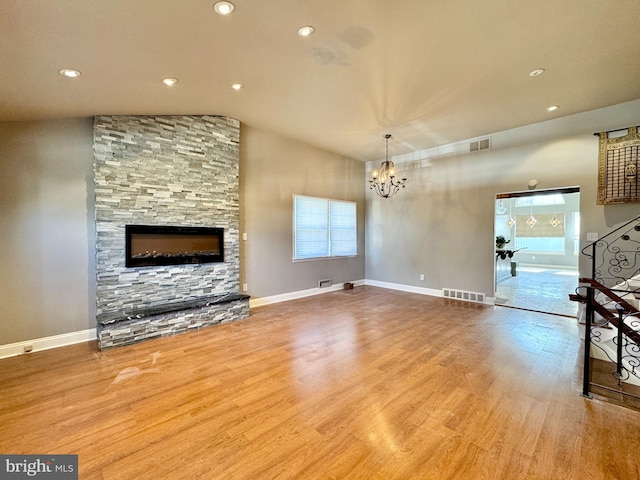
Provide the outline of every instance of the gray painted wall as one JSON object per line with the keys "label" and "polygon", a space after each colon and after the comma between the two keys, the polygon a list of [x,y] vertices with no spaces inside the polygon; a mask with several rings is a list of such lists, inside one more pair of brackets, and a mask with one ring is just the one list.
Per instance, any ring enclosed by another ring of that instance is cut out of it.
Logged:
{"label": "gray painted wall", "polygon": [[[313,147],[242,125],[241,130],[240,166],[241,188],[241,230],[247,233],[248,240],[241,243],[241,283],[248,284],[248,292],[254,299],[315,288],[319,279],[331,279],[334,284],[364,279],[364,206],[365,190],[364,173],[365,165]],[[294,194],[305,195],[357,202],[358,228],[358,256],[354,258],[324,260],[293,263],[292,211]]]}
{"label": "gray painted wall", "polygon": [[83,330],[95,327],[95,231],[93,221],[93,189],[92,170],[93,156],[92,119],[83,119],[29,122],[12,122],[0,123],[0,289],[0,345]]}
{"label": "gray painted wall", "polygon": [[[537,179],[539,189],[572,186],[580,186],[581,246],[585,245],[586,232],[605,233],[620,223],[638,214],[640,204],[596,206],[597,189],[598,139],[592,133],[623,128],[640,124],[640,100],[628,103],[492,134],[492,149],[476,153],[450,155],[421,162],[430,166],[407,165],[408,186],[396,197],[384,200],[371,193],[367,194],[366,243],[366,279],[440,290],[444,287],[480,292],[493,297],[494,261],[494,209],[496,193],[527,190],[529,179]],[[580,274],[587,275],[590,271],[586,259],[580,258]],[[425,273],[425,281],[418,280],[421,273]]]}

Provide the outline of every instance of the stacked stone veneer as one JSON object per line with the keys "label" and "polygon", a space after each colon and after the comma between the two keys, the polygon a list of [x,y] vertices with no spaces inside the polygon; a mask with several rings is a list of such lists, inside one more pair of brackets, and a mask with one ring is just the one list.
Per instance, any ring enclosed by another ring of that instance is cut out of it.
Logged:
{"label": "stacked stone veneer", "polygon": [[[166,335],[219,322],[248,316],[248,300],[242,301],[242,309],[235,302],[210,305],[200,314],[197,309],[144,318],[145,329],[135,327],[131,321],[104,323],[101,319],[165,305],[239,292],[239,121],[230,118],[211,116],[97,116],[94,122],[94,171],[95,193],[98,339],[101,347],[116,346],[151,337]],[[125,268],[125,228],[126,224],[224,227],[225,263]]]}
{"label": "stacked stone veneer", "polygon": [[130,344],[157,337],[173,335],[199,329],[207,326],[224,323],[248,317],[248,296],[238,294],[227,300],[224,296],[221,301],[215,297],[210,297],[215,303],[209,303],[204,300],[197,306],[188,306],[183,309],[160,313],[150,313],[144,314],[139,318],[135,315],[128,317],[115,317],[109,314],[104,314],[103,319],[99,325],[99,340],[100,348],[106,348]]}

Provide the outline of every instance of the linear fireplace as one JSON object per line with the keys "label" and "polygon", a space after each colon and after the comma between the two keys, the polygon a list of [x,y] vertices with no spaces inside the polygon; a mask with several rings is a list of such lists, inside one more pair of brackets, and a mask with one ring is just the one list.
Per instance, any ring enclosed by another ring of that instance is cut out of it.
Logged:
{"label": "linear fireplace", "polygon": [[137,267],[188,264],[219,263],[224,261],[224,228],[210,227],[154,226],[146,225],[125,225],[126,247],[125,267]]}

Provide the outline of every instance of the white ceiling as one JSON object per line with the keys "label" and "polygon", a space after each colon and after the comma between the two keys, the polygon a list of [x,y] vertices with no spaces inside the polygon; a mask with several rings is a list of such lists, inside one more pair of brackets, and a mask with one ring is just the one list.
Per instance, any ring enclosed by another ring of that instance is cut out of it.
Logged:
{"label": "white ceiling", "polygon": [[[235,0],[236,10],[226,18],[213,13],[213,0],[0,0],[0,121],[120,114],[213,114],[231,116],[248,125],[292,138],[362,161],[384,157],[384,133],[391,132],[390,155],[441,145],[640,98],[640,0],[395,0]],[[81,70],[81,77],[68,80],[57,73],[62,67]],[[304,39],[295,34],[299,26],[313,24],[316,33]],[[176,77],[180,83],[170,88],[160,82],[165,77]],[[539,78],[527,75],[537,67],[547,69]],[[246,86],[238,92],[229,89],[235,81]],[[559,110],[549,113],[546,106],[560,104]]]}

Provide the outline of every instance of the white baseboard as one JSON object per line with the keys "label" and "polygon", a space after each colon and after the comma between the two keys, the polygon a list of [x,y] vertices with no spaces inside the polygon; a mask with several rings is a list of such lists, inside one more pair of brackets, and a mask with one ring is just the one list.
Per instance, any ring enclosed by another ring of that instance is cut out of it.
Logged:
{"label": "white baseboard", "polygon": [[[315,288],[299,291],[290,292],[267,297],[255,298],[250,298],[250,308],[297,299],[300,298],[327,293],[344,289],[344,283],[339,283],[329,287],[319,288]],[[353,280],[354,286],[361,286],[365,284],[365,280],[359,280],[354,282]]]}
{"label": "white baseboard", "polygon": [[24,348],[32,347],[30,353],[88,341],[92,341],[97,339],[96,328],[73,332],[47,337],[30,340],[4,345],[0,345],[0,359],[19,355],[27,353]]}
{"label": "white baseboard", "polygon": [[[343,284],[338,284],[325,288],[314,288],[310,289],[254,299],[250,299],[250,307],[255,307],[297,299],[343,289]],[[353,282],[355,286],[367,285],[396,290],[438,297],[443,297],[442,290],[431,289],[422,287],[365,279]],[[491,305],[495,305],[495,298],[485,296],[485,304]]]}
{"label": "white baseboard", "polygon": [[[418,287],[410,285],[392,283],[373,280],[365,280],[365,285],[368,285],[414,293],[439,297],[443,297],[443,293],[442,290],[431,289],[422,287]],[[495,297],[489,297],[485,295],[484,298],[485,299],[484,304],[491,305],[495,305]]]}
{"label": "white baseboard", "polygon": [[439,297],[442,297],[442,290],[431,289],[422,287],[418,287],[410,285],[385,282],[375,280],[365,279],[365,285],[375,286],[378,287],[414,293]]}

